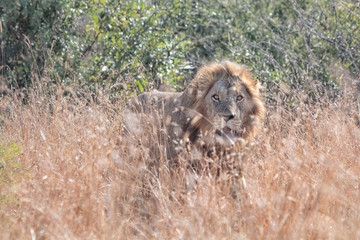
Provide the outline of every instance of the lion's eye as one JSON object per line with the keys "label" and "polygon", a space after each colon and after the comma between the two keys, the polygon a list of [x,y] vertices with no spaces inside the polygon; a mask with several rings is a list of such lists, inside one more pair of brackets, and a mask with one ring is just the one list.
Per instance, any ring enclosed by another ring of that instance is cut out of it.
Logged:
{"label": "lion's eye", "polygon": [[243,96],[239,95],[238,95],[236,99],[237,102],[241,102],[243,100]]}
{"label": "lion's eye", "polygon": [[216,94],[212,96],[212,100],[216,102],[219,102],[219,95]]}

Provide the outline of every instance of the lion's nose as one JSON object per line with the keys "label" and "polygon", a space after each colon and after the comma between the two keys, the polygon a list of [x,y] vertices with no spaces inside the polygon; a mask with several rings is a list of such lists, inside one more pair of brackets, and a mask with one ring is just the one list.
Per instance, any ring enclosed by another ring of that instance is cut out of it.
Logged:
{"label": "lion's nose", "polygon": [[228,122],[230,120],[235,118],[237,116],[233,113],[227,113],[229,114],[224,114],[222,115],[225,121]]}

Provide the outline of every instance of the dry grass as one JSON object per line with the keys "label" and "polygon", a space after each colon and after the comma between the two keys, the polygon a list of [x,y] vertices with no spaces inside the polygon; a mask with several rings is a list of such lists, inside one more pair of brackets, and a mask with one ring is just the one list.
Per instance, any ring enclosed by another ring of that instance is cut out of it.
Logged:
{"label": "dry grass", "polygon": [[[106,101],[106,95],[96,103],[83,99],[64,98],[61,93],[55,97],[33,96],[27,105],[22,105],[20,100],[13,97],[2,97],[0,101],[1,160],[0,197],[0,230],[2,239],[360,239],[360,130],[356,123],[358,115],[353,100],[343,100],[331,103],[326,101],[316,106],[300,105],[290,112],[282,106],[270,107],[264,128],[244,157],[237,160],[242,162],[245,184],[236,199],[232,197],[225,180],[218,183],[210,173],[190,174],[183,166],[174,172],[170,172],[164,158],[156,159],[160,164],[150,169],[151,155],[144,144],[133,145],[129,148],[129,139],[120,127],[122,104],[112,104]],[[5,154],[15,144],[21,148],[21,153],[11,157]]]}

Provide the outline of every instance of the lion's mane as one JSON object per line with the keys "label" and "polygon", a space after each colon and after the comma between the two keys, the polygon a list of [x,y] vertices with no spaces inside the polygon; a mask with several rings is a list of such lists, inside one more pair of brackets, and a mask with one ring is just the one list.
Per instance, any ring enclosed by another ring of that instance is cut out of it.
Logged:
{"label": "lion's mane", "polygon": [[[207,112],[208,106],[204,105],[204,101],[202,101],[208,92],[219,79],[227,78],[236,79],[241,83],[245,85],[246,89],[251,97],[253,104],[250,115],[246,116],[243,126],[246,130],[240,137],[247,139],[254,136],[258,131],[259,127],[264,116],[265,108],[259,91],[261,88],[260,82],[253,79],[251,74],[246,67],[230,61],[224,61],[220,63],[211,63],[200,68],[196,75],[182,95],[181,107],[187,112],[187,117],[191,119],[187,123],[183,123],[183,131],[190,133],[191,141],[196,141],[197,139],[196,135],[199,130],[208,130],[212,124]],[[196,121],[190,121],[195,117],[200,115],[195,114],[200,113],[201,118]]]}

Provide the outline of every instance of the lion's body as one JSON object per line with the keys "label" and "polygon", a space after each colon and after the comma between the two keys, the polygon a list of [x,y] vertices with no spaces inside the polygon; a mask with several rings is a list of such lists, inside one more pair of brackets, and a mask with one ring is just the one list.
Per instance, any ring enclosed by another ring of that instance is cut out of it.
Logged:
{"label": "lion's body", "polygon": [[[132,111],[143,114],[142,118],[152,119],[152,124],[157,125],[157,129],[165,131],[170,146],[181,143],[189,142],[194,145],[209,146],[234,146],[241,139],[248,139],[255,135],[263,117],[265,110],[259,92],[260,85],[258,81],[252,79],[251,75],[246,68],[235,63],[226,61],[221,63],[212,63],[201,68],[184,92],[177,93],[165,92],[148,92],[140,95],[134,99]],[[174,152],[175,147],[170,147],[170,152]]]}

